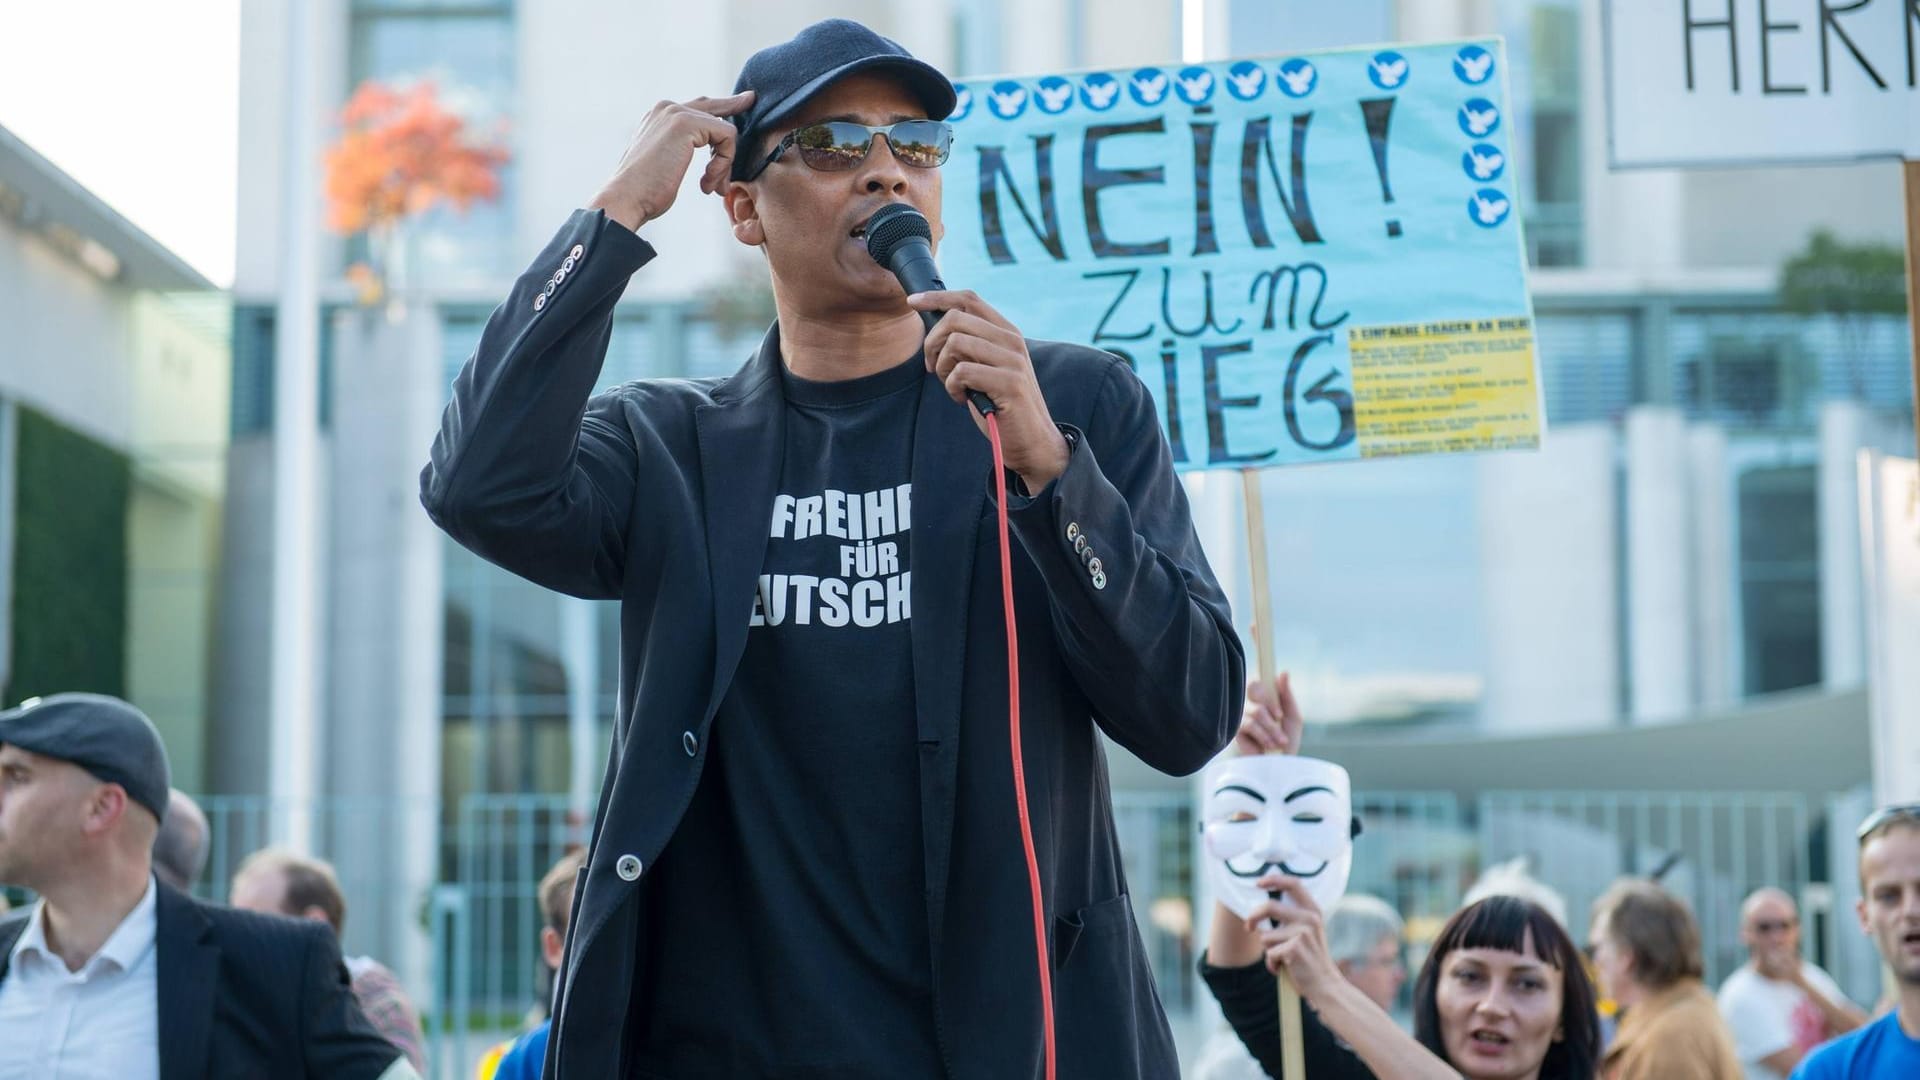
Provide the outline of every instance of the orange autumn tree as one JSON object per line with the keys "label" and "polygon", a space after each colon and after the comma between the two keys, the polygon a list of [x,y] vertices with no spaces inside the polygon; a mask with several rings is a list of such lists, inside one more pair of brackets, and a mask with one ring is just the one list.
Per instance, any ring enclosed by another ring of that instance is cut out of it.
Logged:
{"label": "orange autumn tree", "polygon": [[383,292],[386,276],[403,272],[404,228],[409,221],[444,203],[463,213],[476,202],[497,200],[500,190],[499,169],[510,157],[502,147],[473,138],[463,118],[442,108],[432,81],[401,90],[370,80],[361,84],[340,114],[341,136],[325,153],[328,228],[341,235],[367,233],[373,265],[357,264],[348,270],[365,304],[375,302]]}

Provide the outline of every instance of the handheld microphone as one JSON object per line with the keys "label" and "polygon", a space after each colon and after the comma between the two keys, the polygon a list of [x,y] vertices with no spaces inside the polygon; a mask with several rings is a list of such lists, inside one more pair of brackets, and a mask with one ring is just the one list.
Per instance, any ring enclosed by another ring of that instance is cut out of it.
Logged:
{"label": "handheld microphone", "polygon": [[[884,206],[869,219],[865,234],[866,247],[870,257],[894,274],[907,294],[945,290],[931,251],[931,232],[926,217],[912,207],[902,203],[891,203]],[[993,401],[981,391],[969,389],[966,394],[973,407],[984,416],[994,411]],[[944,313],[937,311],[921,312],[924,325],[930,331]]]}

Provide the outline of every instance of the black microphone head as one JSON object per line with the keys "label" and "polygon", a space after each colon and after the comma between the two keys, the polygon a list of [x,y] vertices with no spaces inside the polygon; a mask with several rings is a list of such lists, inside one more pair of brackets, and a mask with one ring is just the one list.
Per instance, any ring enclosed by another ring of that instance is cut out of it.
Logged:
{"label": "black microphone head", "polygon": [[889,203],[876,212],[868,221],[865,234],[866,249],[874,260],[884,266],[888,265],[892,255],[902,242],[916,237],[924,241],[931,242],[930,226],[925,216],[912,207],[903,203]]}

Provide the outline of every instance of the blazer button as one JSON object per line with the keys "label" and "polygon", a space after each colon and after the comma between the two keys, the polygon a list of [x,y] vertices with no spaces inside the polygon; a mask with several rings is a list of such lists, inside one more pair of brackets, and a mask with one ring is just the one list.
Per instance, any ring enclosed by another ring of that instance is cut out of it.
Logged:
{"label": "blazer button", "polygon": [[633,854],[624,854],[618,858],[615,868],[617,875],[624,881],[631,882],[637,880],[641,875],[643,867],[642,861]]}
{"label": "blazer button", "polygon": [[692,731],[683,731],[682,742],[683,748],[688,757],[692,757],[696,756],[698,749],[698,740]]}
{"label": "blazer button", "polygon": [[1076,554],[1084,556],[1091,545],[1084,534],[1073,539],[1073,548]]}
{"label": "blazer button", "polygon": [[568,258],[576,262],[584,255],[584,246],[580,244],[576,244],[572,248],[569,254]]}
{"label": "blazer button", "polygon": [[1077,522],[1069,522],[1065,531],[1066,538],[1071,542],[1079,540],[1081,536],[1081,530]]}
{"label": "blazer button", "polygon": [[541,293],[536,295],[533,301],[533,309],[537,312],[544,308],[547,298],[546,293]]}
{"label": "blazer button", "polygon": [[1103,571],[1095,571],[1091,575],[1091,583],[1096,590],[1103,590],[1106,586],[1107,582],[1107,578]]}

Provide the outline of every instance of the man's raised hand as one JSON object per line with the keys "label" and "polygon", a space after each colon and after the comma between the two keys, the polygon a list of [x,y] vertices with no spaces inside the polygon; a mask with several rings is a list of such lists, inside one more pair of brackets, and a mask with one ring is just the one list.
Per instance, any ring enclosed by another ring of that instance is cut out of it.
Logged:
{"label": "man's raised hand", "polygon": [[710,158],[701,175],[701,191],[716,193],[728,179],[736,151],[737,131],[728,118],[750,107],[755,96],[751,90],[724,97],[700,97],[684,102],[661,101],[653,107],[631,140],[614,175],[589,204],[589,209],[604,209],[611,218],[634,230],[666,213],[674,202],[697,149],[710,147]]}

